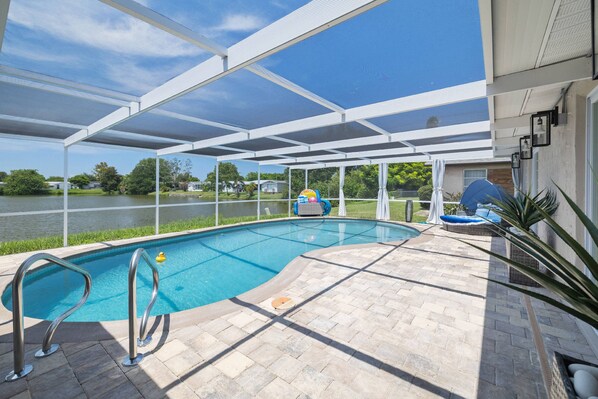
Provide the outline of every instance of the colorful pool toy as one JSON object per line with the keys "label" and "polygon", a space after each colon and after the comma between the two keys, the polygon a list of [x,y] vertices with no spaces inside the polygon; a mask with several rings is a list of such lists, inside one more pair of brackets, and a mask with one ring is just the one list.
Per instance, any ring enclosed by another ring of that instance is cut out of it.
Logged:
{"label": "colorful pool toy", "polygon": [[[293,207],[295,215],[304,216],[325,216],[329,214],[332,208],[331,203],[327,200],[321,199],[319,190],[305,189],[299,194],[297,202],[294,203]],[[315,207],[316,203],[320,205],[321,209],[316,206]],[[302,212],[299,212],[300,205],[302,208]]]}

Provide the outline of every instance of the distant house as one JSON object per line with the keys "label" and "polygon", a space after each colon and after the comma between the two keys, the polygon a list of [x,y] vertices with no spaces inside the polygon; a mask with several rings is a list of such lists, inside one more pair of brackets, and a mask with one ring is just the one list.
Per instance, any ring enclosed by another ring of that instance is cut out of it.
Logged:
{"label": "distant house", "polygon": [[493,183],[500,185],[503,189],[512,194],[514,189],[511,171],[511,163],[499,159],[497,160],[483,160],[461,161],[447,161],[445,167],[445,172],[443,184],[443,191],[446,193],[463,193],[468,186],[474,181],[481,179],[486,179]]}
{"label": "distant house", "polygon": [[90,181],[90,183],[86,185],[83,186],[82,189],[96,189],[101,187],[101,185],[99,181]]}
{"label": "distant house", "polygon": [[[56,189],[56,190],[60,189],[64,189],[64,182],[62,181],[47,181],[46,183],[50,189]],[[72,189],[76,187],[72,184],[67,182],[67,186],[70,191]]]}
{"label": "distant house", "polygon": [[[268,180],[263,180],[265,181],[261,181],[261,186],[260,188],[261,192],[270,193],[280,193],[284,191],[288,186],[288,184],[286,181]],[[257,184],[257,180],[255,183]]]}
{"label": "distant house", "polygon": [[205,182],[201,182],[197,181],[199,182],[189,182],[187,187],[187,191],[190,192],[198,192],[203,191],[203,187],[205,184]]}

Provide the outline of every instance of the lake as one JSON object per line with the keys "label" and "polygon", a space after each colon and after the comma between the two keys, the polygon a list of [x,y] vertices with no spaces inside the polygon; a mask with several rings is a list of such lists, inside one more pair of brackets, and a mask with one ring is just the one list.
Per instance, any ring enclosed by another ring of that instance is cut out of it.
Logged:
{"label": "lake", "polygon": [[[69,234],[75,233],[152,225],[155,223],[155,209],[120,210],[69,213]],[[9,241],[56,235],[62,235],[63,217],[61,213],[57,214],[0,217],[0,241]],[[160,208],[160,224],[202,216],[214,216],[215,206],[201,203],[214,201],[188,196],[160,196],[160,204],[191,204],[187,206]],[[76,209],[133,206],[155,205],[155,196],[114,195],[112,196],[69,196],[69,209]],[[51,210],[61,210],[63,206],[63,196],[0,196],[0,213]],[[219,205],[219,214],[224,217],[251,216],[257,214],[257,202],[240,202],[228,203],[222,200]],[[287,212],[288,206],[287,201],[261,201],[262,215],[267,207],[274,214]]]}

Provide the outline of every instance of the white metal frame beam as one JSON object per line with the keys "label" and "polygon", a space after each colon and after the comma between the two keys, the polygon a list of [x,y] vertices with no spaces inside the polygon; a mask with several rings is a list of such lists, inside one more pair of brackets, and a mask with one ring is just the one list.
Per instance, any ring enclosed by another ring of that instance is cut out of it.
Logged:
{"label": "white metal frame beam", "polygon": [[[438,138],[489,131],[490,125],[488,121],[482,121],[455,125],[393,133],[389,136],[372,136],[310,144],[306,146],[297,146],[273,150],[257,151],[249,153],[236,154],[228,156],[219,157],[219,160],[246,159],[276,155],[326,150],[344,154],[336,149],[388,143],[391,142],[401,142],[426,138]],[[414,146],[406,148],[411,153],[415,152]],[[163,150],[159,150],[159,153],[169,152],[170,148]],[[222,142],[228,136],[218,137]],[[176,146],[182,148],[189,146],[187,145]]]}
{"label": "white metal frame beam", "polygon": [[[152,10],[141,5],[131,0],[101,0],[106,4],[114,7],[157,28],[174,35],[179,38],[199,47],[211,52],[216,55],[227,56],[227,51],[225,47],[206,38],[191,30],[184,26],[166,18]],[[345,109],[334,103],[321,97],[314,93],[263,67],[257,64],[253,64],[246,67],[245,69],[273,83],[305,98],[324,107],[341,114],[345,114]],[[390,133],[368,121],[364,120],[358,120],[357,122],[383,135],[390,135]],[[276,136],[268,138],[277,140]],[[297,142],[298,146],[306,144]],[[407,141],[404,145],[411,146]]]}
{"label": "white metal frame beam", "polygon": [[[372,157],[405,155],[414,154],[413,149],[405,147],[401,148],[394,148],[377,150],[353,152],[349,152],[342,154],[336,154],[302,157],[287,159],[260,161],[261,165],[289,164],[319,161],[324,162],[342,159],[364,158],[367,159]],[[492,147],[492,139],[482,139],[463,142],[417,146],[415,148],[416,157],[423,155],[430,158],[434,155],[429,152],[450,151],[456,151],[470,149],[487,149]]]}
{"label": "white metal frame beam", "polygon": [[488,159],[493,157],[493,150],[485,150],[483,151],[457,152],[444,154],[434,154],[430,157],[422,155],[407,156],[401,157],[393,157],[367,160],[363,160],[339,162],[329,162],[320,164],[298,165],[288,167],[291,169],[315,169],[332,167],[349,166],[372,165],[383,163],[397,163],[424,162],[435,159],[456,160]]}
{"label": "white metal frame beam", "polygon": [[1,53],[5,29],[7,24],[8,14],[10,4],[10,0],[0,0],[0,51]]}
{"label": "white metal frame beam", "polygon": [[493,96],[531,89],[559,85],[570,82],[587,79],[592,77],[591,58],[584,57],[579,58],[545,66],[498,77],[494,77],[494,82],[488,85],[487,90],[488,96]]}
{"label": "white metal frame beam", "polygon": [[[477,99],[485,97],[485,80],[465,84],[400,98],[381,102],[364,106],[347,109],[344,115],[337,113],[329,113],[268,126],[251,130],[243,140],[247,140],[274,136],[312,129],[325,127],[401,113]],[[174,153],[209,147],[214,145],[212,139],[196,141],[190,145],[167,148],[159,151],[160,155],[164,155]],[[233,143],[241,140],[240,136],[235,134],[218,137],[218,145],[223,145]],[[379,136],[377,143],[392,140],[387,136]],[[411,139],[407,136],[396,137],[396,141],[407,141]],[[486,131],[490,128],[487,121],[477,123],[483,123],[489,127],[477,131]],[[314,150],[314,145],[310,145],[311,150]],[[423,129],[427,132],[432,129]]]}
{"label": "white metal frame beam", "polygon": [[133,102],[127,107],[123,107],[104,117],[66,139],[65,146],[69,146],[96,134],[115,125],[219,79],[237,70],[248,66],[260,60],[368,10],[385,2],[385,0],[314,0],[227,49],[227,57],[214,56],[142,96],[139,103]]}

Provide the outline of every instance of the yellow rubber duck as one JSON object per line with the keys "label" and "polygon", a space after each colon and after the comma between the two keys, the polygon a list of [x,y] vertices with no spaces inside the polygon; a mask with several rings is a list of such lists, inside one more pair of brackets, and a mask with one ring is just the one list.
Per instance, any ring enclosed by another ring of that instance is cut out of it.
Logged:
{"label": "yellow rubber duck", "polygon": [[166,256],[165,256],[164,252],[160,252],[156,258],[156,261],[160,263],[164,262],[166,260]]}

